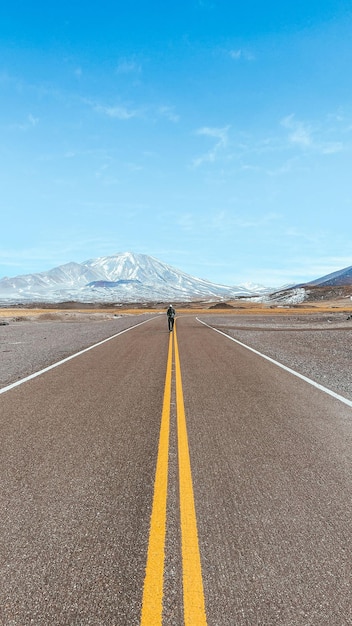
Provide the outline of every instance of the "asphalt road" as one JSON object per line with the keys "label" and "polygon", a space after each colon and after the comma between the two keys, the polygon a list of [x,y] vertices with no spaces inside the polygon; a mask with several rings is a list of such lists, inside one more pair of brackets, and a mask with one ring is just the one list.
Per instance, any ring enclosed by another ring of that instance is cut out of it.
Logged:
{"label": "asphalt road", "polygon": [[[329,626],[352,624],[351,557],[352,521],[352,409],[203,325],[192,316],[179,317],[171,340],[165,319],[159,316],[37,377],[0,395],[0,625],[5,626],[139,626],[143,610],[147,626],[202,626],[254,626],[258,625]],[[148,598],[146,570],[150,566],[152,584],[162,568],[161,612],[157,592]]]}

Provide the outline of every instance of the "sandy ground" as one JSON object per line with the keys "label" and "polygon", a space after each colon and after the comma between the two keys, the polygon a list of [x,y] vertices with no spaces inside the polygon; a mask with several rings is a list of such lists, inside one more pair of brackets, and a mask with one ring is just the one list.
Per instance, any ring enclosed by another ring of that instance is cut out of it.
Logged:
{"label": "sandy ground", "polygon": [[1,316],[0,321],[0,388],[16,381],[119,332],[149,317],[149,314],[127,315],[120,316],[112,313],[68,312],[55,312],[33,313],[33,311],[17,311],[15,316]]}
{"label": "sandy ground", "polygon": [[254,315],[250,316],[218,315],[198,316],[204,321],[240,341],[302,374],[352,401],[352,373],[351,369],[352,351],[352,320],[348,319],[350,313],[342,312],[316,312],[302,315],[291,311],[284,315]]}
{"label": "sandy ground", "polygon": [[[195,314],[211,325],[340,394],[352,400],[351,346],[352,326],[348,311],[319,309],[308,310],[278,309],[271,311],[241,309],[236,311],[184,311],[185,314]],[[0,388],[5,386],[65,357],[104,339],[152,315],[157,315],[158,311],[147,313],[136,311],[125,312],[121,315],[111,311],[54,311],[8,310],[0,310]]]}

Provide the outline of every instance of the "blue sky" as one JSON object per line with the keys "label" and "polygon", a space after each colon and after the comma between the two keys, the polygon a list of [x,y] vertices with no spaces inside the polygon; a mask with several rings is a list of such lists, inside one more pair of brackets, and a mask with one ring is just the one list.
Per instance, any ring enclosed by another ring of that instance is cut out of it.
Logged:
{"label": "blue sky", "polygon": [[352,264],[351,228],[352,224],[352,2],[339,0],[245,0],[181,0],[177,2],[130,0],[71,1],[14,0],[0,3],[0,176],[1,194],[0,277],[43,271],[64,263],[129,251],[148,254],[196,276],[232,286],[249,281],[275,286],[312,279]]}

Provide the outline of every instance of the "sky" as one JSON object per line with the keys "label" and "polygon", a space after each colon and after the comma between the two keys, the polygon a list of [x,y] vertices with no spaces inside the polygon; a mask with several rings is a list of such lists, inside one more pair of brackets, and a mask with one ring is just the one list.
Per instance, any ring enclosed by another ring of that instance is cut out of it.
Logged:
{"label": "sky", "polygon": [[42,0],[0,0],[0,278],[44,271],[71,261],[79,262],[124,251],[147,254],[192,275],[226,285],[238,285],[250,282],[273,287],[311,280],[352,265],[352,2],[344,0],[182,0],[171,2],[147,0],[61,0],[55,3]]}

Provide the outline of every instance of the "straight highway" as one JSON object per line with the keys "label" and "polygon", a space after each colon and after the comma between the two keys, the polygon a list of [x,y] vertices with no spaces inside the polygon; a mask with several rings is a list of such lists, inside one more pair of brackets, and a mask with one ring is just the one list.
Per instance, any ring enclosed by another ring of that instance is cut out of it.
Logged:
{"label": "straight highway", "polygon": [[272,626],[339,626],[352,623],[351,565],[352,515],[352,408],[204,325],[192,315],[178,317],[174,333],[168,333],[166,316],[154,318],[133,328],[5,392],[0,395],[0,624],[4,626],[138,626]]}

